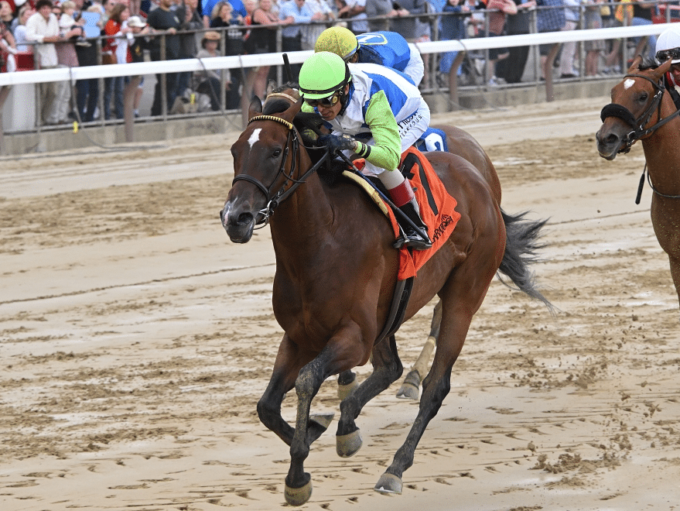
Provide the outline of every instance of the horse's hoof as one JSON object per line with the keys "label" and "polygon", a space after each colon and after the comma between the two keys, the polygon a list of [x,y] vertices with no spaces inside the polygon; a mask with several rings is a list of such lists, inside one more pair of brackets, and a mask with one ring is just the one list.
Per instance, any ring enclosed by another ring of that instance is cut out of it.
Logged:
{"label": "horse's hoof", "polygon": [[338,384],[338,396],[341,401],[350,395],[359,385],[356,377],[352,382],[346,385],[342,385]]}
{"label": "horse's hoof", "polygon": [[419,400],[420,390],[419,386],[405,380],[401,387],[397,392],[396,397],[402,399]]}
{"label": "horse's hoof", "polygon": [[340,435],[336,436],[336,450],[338,455],[342,457],[350,457],[356,453],[362,447],[362,440],[360,430],[358,429],[353,432],[345,435]]}
{"label": "horse's hoof", "polygon": [[319,425],[325,431],[333,420],[335,413],[328,413],[326,414],[318,414],[310,415],[309,420]]}
{"label": "horse's hoof", "polygon": [[[312,482],[310,477],[307,483],[303,486],[299,488],[292,488],[285,484],[284,490],[284,494],[286,502],[290,505],[295,506],[300,506],[306,503],[310,498],[312,494]],[[310,476],[306,472],[306,476]]]}
{"label": "horse's hoof", "polygon": [[375,484],[374,490],[381,493],[390,494],[392,493],[401,494],[403,485],[402,484],[401,478],[398,477],[390,473],[385,472],[381,477],[376,485]]}

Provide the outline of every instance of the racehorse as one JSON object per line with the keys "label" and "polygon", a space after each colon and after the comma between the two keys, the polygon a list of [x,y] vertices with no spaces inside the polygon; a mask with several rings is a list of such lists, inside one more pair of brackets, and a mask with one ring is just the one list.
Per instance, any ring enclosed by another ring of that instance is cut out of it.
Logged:
{"label": "racehorse", "polygon": [[[276,262],[272,300],[275,317],[284,331],[268,386],[256,407],[260,420],[290,446],[291,463],[285,481],[284,497],[290,505],[303,505],[312,494],[311,476],[303,470],[312,443],[328,428],[332,417],[310,415],[311,402],[325,379],[372,360],[373,373],[342,401],[335,446],[340,457],[355,455],[363,443],[355,421],[364,405],[401,376],[402,370],[394,334],[376,343],[388,315],[397,278],[398,256],[391,227],[377,207],[352,183],[342,178],[333,184],[326,183],[317,171],[324,159],[314,164],[293,122],[303,103],[299,100],[282,111],[263,110],[260,100],[255,98],[249,108],[249,124],[231,148],[235,177],[220,217],[230,239],[236,243],[248,243],[256,225],[269,221]],[[451,371],[465,341],[472,317],[481,305],[489,285],[499,267],[523,292],[537,294],[523,255],[542,222],[530,224],[502,212],[486,179],[471,163],[459,156],[438,151],[426,154],[450,195],[456,198],[460,219],[446,242],[418,272],[404,317],[407,321],[437,294],[441,301],[441,320],[434,361],[424,382],[418,415],[405,441],[374,488],[380,492],[401,493],[403,472],[412,465],[416,446],[430,420],[435,416],[450,388]],[[294,428],[280,415],[283,396],[295,387],[298,402]]]}
{"label": "racehorse", "polygon": [[[680,199],[680,123],[679,112],[662,82],[665,73],[670,70],[671,59],[658,67],[641,65],[642,59],[638,56],[628,70],[622,82],[616,85],[611,92],[612,103],[603,108],[601,116],[603,124],[596,135],[598,151],[601,157],[612,160],[621,152],[627,152],[637,140],[641,140],[646,160],[646,173],[649,184],[653,191],[651,206],[651,218],[656,236],[663,250],[668,254],[672,278],[677,292],[680,298]],[[644,183],[645,171],[643,171],[637,202]]]}
{"label": "racehorse", "polygon": [[[462,157],[471,163],[482,175],[490,186],[494,198],[499,206],[501,202],[501,186],[495,167],[485,151],[475,138],[465,131],[457,127],[448,125],[432,125],[445,133],[448,152]],[[411,369],[407,374],[401,387],[397,392],[397,397],[401,398],[417,400],[419,396],[421,382],[424,377],[430,358],[435,347],[441,316],[440,311],[441,307],[439,302],[435,308],[429,337]],[[288,102],[289,106],[301,98],[295,84],[289,83],[272,91],[265,100],[264,108],[276,101]],[[338,396],[342,400],[358,386],[355,373],[350,370],[340,374],[338,378]],[[320,116],[315,123],[317,130],[324,130]],[[307,126],[313,121],[308,117]]]}

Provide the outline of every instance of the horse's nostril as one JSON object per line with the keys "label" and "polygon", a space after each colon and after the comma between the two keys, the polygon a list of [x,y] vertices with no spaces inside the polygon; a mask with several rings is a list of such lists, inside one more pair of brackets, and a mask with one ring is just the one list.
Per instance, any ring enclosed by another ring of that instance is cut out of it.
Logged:
{"label": "horse's nostril", "polygon": [[617,135],[613,134],[609,134],[606,138],[606,143],[610,145],[613,144],[618,143],[619,139],[619,138]]}
{"label": "horse's nostril", "polygon": [[241,213],[238,218],[238,224],[242,225],[251,223],[253,220],[253,215],[250,213]]}

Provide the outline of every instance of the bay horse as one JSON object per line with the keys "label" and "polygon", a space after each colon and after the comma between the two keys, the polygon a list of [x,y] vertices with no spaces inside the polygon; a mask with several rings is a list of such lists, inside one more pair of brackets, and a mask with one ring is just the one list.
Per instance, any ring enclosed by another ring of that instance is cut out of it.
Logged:
{"label": "bay horse", "polygon": [[596,135],[598,152],[605,159],[614,160],[618,154],[628,152],[637,139],[641,141],[646,161],[646,168],[641,178],[637,202],[644,183],[645,174],[652,190],[651,217],[653,228],[660,245],[669,257],[671,273],[675,288],[680,298],[680,123],[679,112],[663,83],[663,77],[670,69],[671,59],[660,65],[643,65],[639,55],[633,62],[623,80],[611,90],[611,103],[603,108],[601,116],[603,124]]}
{"label": "bay horse", "polygon": [[[500,181],[494,166],[487,153],[473,136],[458,127],[447,125],[432,125],[433,128],[439,129],[445,133],[448,152],[462,157],[471,163],[482,175],[489,185],[495,201],[500,205],[502,195]],[[435,347],[441,319],[441,306],[439,302],[435,307],[429,336],[415,363],[405,377],[402,385],[398,390],[396,394],[398,398],[417,400],[419,397],[420,385],[426,373],[428,364]],[[300,98],[297,84],[290,82],[273,90],[265,100],[263,108],[271,107],[276,108],[273,102],[282,101],[292,105]],[[350,370],[341,373],[338,378],[338,397],[342,400],[358,386],[355,373]],[[322,121],[319,116],[316,125],[317,130],[324,130]],[[533,297],[543,299],[542,295]],[[543,226],[536,224],[536,228]]]}
{"label": "bay horse", "polygon": [[[303,505],[312,494],[311,476],[303,468],[312,443],[329,427],[332,416],[310,415],[311,404],[322,383],[329,377],[372,361],[373,373],[340,403],[340,416],[336,436],[336,450],[342,458],[355,454],[363,443],[355,421],[364,405],[401,376],[402,370],[394,334],[376,343],[388,315],[397,278],[398,252],[392,247],[394,236],[390,224],[369,198],[347,179],[328,184],[317,171],[324,159],[314,164],[293,122],[301,107],[302,99],[278,112],[264,110],[259,98],[250,104],[247,127],[232,146],[235,178],[219,217],[232,243],[248,243],[256,225],[269,221],[276,262],[272,299],[275,318],[284,331],[268,386],[256,407],[261,422],[290,446],[291,460],[284,487],[285,500],[292,505]],[[538,295],[523,255],[542,222],[527,225],[501,211],[488,182],[468,160],[449,153],[435,152],[426,154],[449,193],[457,200],[456,211],[462,216],[448,240],[418,272],[404,318],[409,319],[437,294],[441,301],[441,320],[434,361],[424,381],[418,414],[405,441],[374,488],[380,492],[401,493],[403,472],[412,465],[417,444],[450,389],[451,371],[465,340],[473,316],[481,305],[493,277],[500,268],[523,292]],[[294,387],[299,401],[294,428],[283,419],[280,408],[284,397]]]}

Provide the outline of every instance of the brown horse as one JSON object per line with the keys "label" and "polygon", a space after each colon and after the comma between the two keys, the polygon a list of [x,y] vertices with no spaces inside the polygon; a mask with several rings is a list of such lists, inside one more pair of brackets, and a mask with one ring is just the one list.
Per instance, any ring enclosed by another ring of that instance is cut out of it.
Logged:
{"label": "brown horse", "polygon": [[[621,83],[612,88],[611,95],[612,103],[604,108],[601,116],[604,123],[596,135],[599,155],[611,161],[621,152],[627,152],[637,140],[641,140],[646,160],[647,178],[652,189],[651,218],[654,230],[661,247],[669,256],[671,273],[676,290],[680,297],[680,201],[680,121],[679,112],[663,83],[663,77],[670,69],[671,59],[659,66],[643,66],[638,55]],[[645,175],[644,171],[640,184],[641,191]]]}
{"label": "brown horse", "polygon": [[[448,125],[433,125],[432,127],[442,130],[446,135],[446,141],[448,148],[448,152],[462,157],[472,164],[482,175],[490,186],[492,194],[497,203],[501,205],[501,189],[500,182],[494,166],[488,155],[475,138],[460,128]],[[420,385],[425,375],[432,354],[434,350],[441,320],[441,306],[438,302],[433,315],[430,334],[420,354],[411,369],[407,374],[401,387],[397,392],[397,397],[415,400],[419,399]],[[300,98],[299,93],[294,84],[287,84],[271,92],[265,100],[263,109],[272,106],[274,101],[283,101],[290,105],[294,104]],[[348,396],[358,385],[354,372],[347,371],[340,374],[338,378],[338,395],[341,400]],[[320,117],[316,129],[323,130]]]}
{"label": "brown horse", "polygon": [[[311,476],[303,470],[311,445],[327,428],[332,417],[310,415],[311,402],[325,379],[372,360],[373,373],[342,401],[336,441],[338,455],[345,457],[357,453],[362,441],[355,421],[364,405],[401,376],[403,368],[399,359],[394,334],[376,343],[389,312],[397,279],[398,256],[391,227],[375,205],[348,180],[326,183],[316,171],[325,159],[314,164],[293,123],[301,105],[300,101],[279,112],[263,109],[258,98],[250,105],[248,126],[231,148],[234,159],[235,178],[221,214],[222,223],[233,243],[249,242],[255,226],[269,221],[276,260],[273,299],[274,315],[284,331],[269,384],[257,406],[260,420],[290,446],[291,463],[285,482],[285,499],[292,505],[302,505],[312,496]],[[418,272],[405,315],[406,321],[437,294],[441,301],[441,320],[433,364],[425,380],[418,415],[404,443],[374,488],[382,492],[402,492],[402,473],[413,464],[414,451],[429,421],[435,416],[450,388],[451,370],[463,346],[472,317],[480,307],[490,283],[499,267],[524,291],[538,297],[525,256],[543,222],[529,223],[503,213],[488,182],[470,162],[454,154],[438,152],[427,155],[449,193],[456,198],[460,220],[448,240]],[[295,387],[298,399],[297,416],[294,428],[281,417],[281,404],[286,393]]]}

